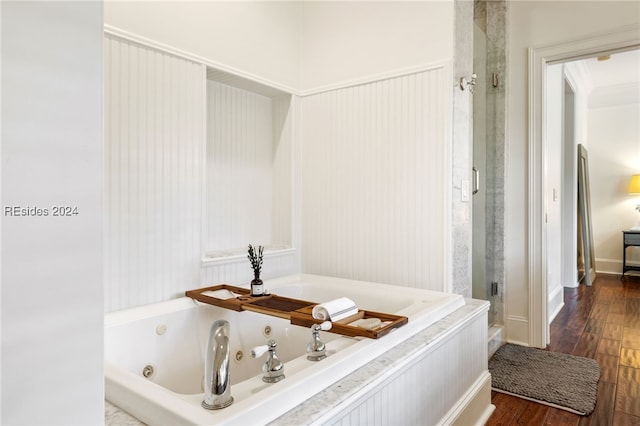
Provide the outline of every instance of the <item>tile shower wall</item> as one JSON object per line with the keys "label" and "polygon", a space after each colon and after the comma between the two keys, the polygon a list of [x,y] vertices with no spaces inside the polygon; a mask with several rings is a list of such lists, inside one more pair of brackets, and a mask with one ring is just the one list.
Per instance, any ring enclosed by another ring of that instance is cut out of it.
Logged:
{"label": "tile shower wall", "polygon": [[447,226],[449,213],[447,196],[449,143],[447,139],[448,105],[450,70],[448,66],[437,66],[422,72],[324,92],[302,98],[302,165],[303,267],[305,272],[436,290],[448,290],[446,271]]}
{"label": "tile shower wall", "polygon": [[487,55],[487,62],[493,67],[492,71],[497,74],[497,85],[492,92],[493,110],[493,126],[488,126],[488,139],[492,141],[491,148],[487,153],[487,162],[493,166],[488,168],[487,183],[487,195],[491,202],[487,203],[487,248],[486,253],[488,282],[498,282],[498,293],[494,300],[494,322],[498,324],[504,324],[504,284],[506,279],[505,264],[505,241],[504,237],[505,219],[505,177],[506,151],[505,139],[506,113],[505,82],[507,77],[506,62],[506,25],[507,5],[504,0],[478,2],[475,6],[482,6],[482,13],[477,13],[477,19],[486,31],[487,38],[492,42],[488,44]]}
{"label": "tile shower wall", "polygon": [[[470,188],[471,184],[472,159],[473,155],[472,146],[472,124],[471,95],[469,89],[461,90],[459,86],[453,85],[453,148],[452,165],[453,169],[452,224],[452,257],[453,261],[452,270],[452,291],[456,293],[471,297],[472,289],[472,224],[471,220],[472,210],[469,189],[465,191],[464,187]],[[473,72],[473,3],[461,0],[455,0],[455,30],[453,75],[456,82],[461,76],[468,80]]]}

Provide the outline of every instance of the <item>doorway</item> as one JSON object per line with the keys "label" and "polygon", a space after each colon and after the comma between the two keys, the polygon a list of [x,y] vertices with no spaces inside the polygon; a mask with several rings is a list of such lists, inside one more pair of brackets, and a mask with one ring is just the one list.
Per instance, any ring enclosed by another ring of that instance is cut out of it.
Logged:
{"label": "doorway", "polygon": [[530,50],[530,71],[529,88],[531,95],[529,102],[529,162],[528,177],[529,183],[527,229],[530,248],[527,261],[527,272],[529,279],[530,345],[544,348],[549,342],[549,325],[551,314],[549,310],[548,263],[549,236],[546,220],[549,184],[547,180],[546,157],[549,148],[546,123],[548,118],[547,99],[545,84],[548,74],[549,66],[576,60],[601,56],[605,54],[638,49],[640,45],[636,30],[624,28],[619,31],[592,38]]}

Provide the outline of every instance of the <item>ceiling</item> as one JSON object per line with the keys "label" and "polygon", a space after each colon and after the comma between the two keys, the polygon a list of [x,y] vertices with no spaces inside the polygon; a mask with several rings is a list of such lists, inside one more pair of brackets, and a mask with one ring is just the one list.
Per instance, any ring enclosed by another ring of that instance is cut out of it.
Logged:
{"label": "ceiling", "polygon": [[596,58],[587,59],[582,61],[589,73],[593,89],[610,86],[617,86],[626,84],[631,85],[638,85],[640,82],[640,50],[629,51],[611,54],[609,60],[600,61]]}

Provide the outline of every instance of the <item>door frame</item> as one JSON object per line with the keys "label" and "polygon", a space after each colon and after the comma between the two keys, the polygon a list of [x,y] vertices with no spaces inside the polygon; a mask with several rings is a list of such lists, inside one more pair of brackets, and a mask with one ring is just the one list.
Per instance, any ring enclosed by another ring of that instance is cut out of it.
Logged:
{"label": "door frame", "polygon": [[546,207],[544,198],[546,141],[545,135],[546,117],[545,100],[546,66],[553,64],[594,57],[604,53],[612,53],[640,48],[640,25],[632,25],[618,28],[609,32],[597,34],[568,42],[528,49],[529,59],[529,88],[528,170],[527,195],[528,199],[527,214],[527,253],[526,274],[529,284],[529,346],[544,347],[550,342],[548,316],[548,305],[546,252],[547,246],[545,220]]}

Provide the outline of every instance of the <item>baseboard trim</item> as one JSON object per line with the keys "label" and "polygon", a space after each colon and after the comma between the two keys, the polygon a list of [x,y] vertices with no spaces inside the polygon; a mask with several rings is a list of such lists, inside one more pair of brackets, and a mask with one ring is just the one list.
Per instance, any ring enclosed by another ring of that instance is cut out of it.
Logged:
{"label": "baseboard trim", "polygon": [[[596,273],[615,274],[621,274],[622,270],[622,261],[618,259],[611,259],[601,258],[596,260]],[[627,262],[629,265],[640,266],[638,262],[629,261]]]}
{"label": "baseboard trim", "polygon": [[505,326],[506,342],[524,345],[529,347],[529,320],[526,318],[518,316],[507,316],[505,319]]}
{"label": "baseboard trim", "polygon": [[561,286],[557,286],[551,293],[549,296],[548,305],[548,310],[549,314],[548,319],[548,323],[551,323],[556,316],[560,311],[564,305],[564,288]]}
{"label": "baseboard trim", "polygon": [[504,327],[501,325],[494,325],[489,328],[488,335],[488,358],[490,358],[504,342]]}
{"label": "baseboard trim", "polygon": [[458,403],[443,417],[439,423],[441,425],[466,426],[475,425],[480,426],[486,423],[496,407],[491,402],[491,376],[488,371],[485,371],[458,401]]}

